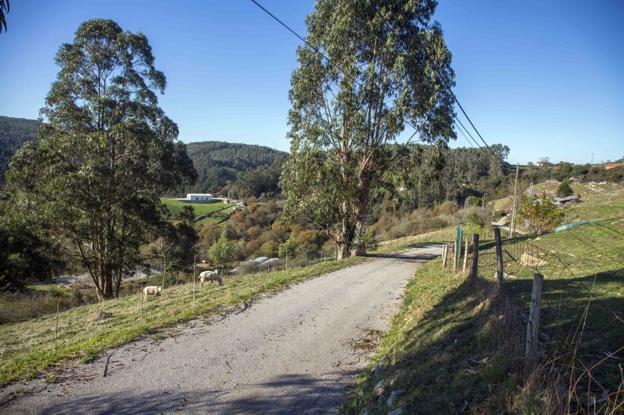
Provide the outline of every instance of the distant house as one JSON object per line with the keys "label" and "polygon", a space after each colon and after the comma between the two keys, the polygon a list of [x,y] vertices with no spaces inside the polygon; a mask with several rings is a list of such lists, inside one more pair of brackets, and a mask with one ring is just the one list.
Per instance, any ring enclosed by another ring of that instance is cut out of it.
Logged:
{"label": "distant house", "polygon": [[187,198],[182,198],[176,199],[180,201],[191,202],[202,202],[206,203],[218,201],[211,195],[213,194],[205,193],[188,193],[186,197]]}
{"label": "distant house", "polygon": [[571,195],[573,196],[561,197],[555,198],[555,202],[557,206],[557,207],[562,208],[569,204],[576,204],[580,202],[580,197],[575,195]]}

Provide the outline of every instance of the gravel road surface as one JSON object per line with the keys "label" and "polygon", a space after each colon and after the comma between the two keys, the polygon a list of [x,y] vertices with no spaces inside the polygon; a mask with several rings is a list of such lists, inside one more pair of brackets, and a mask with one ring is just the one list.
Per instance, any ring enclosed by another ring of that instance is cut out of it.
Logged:
{"label": "gravel road surface", "polygon": [[88,414],[113,413],[133,414],[158,413],[290,414],[319,414],[336,413],[343,402],[345,390],[366,365],[378,330],[385,330],[399,307],[405,286],[419,264],[441,253],[439,245],[411,250],[397,256],[378,256],[358,265],[331,273],[296,285],[278,294],[260,299],[249,306],[226,316],[192,321],[160,335],[140,340],[111,351],[91,364],[79,365],[60,374],[55,383],[47,384],[41,380],[11,385],[0,392],[0,413]]}

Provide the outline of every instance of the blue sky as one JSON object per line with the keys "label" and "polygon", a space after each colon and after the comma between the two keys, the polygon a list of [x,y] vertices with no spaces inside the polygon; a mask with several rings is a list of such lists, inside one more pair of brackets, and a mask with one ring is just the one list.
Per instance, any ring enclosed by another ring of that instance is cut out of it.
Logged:
{"label": "blue sky", "polygon": [[[146,33],[153,48],[157,67],[165,72],[169,85],[160,102],[168,115],[178,123],[183,141],[218,140],[261,144],[287,150],[286,123],[290,75],[296,64],[295,51],[299,41],[246,0],[165,1],[145,0],[66,0],[57,1],[13,0],[8,18],[9,31],[0,35],[0,114],[35,119],[58,69],[52,61],[60,43],[70,42],[78,25],[87,19],[101,17],[114,19],[126,30]],[[621,158],[624,150],[624,0],[599,0],[595,2],[564,0],[539,1],[441,0],[436,13],[454,57],[453,66],[458,77],[455,92],[488,143],[502,143],[511,147],[510,162],[534,161],[546,156],[555,161],[590,162]],[[313,0],[260,0],[263,4],[301,33],[305,33],[304,17],[314,8]],[[466,145],[461,135],[454,145]]]}

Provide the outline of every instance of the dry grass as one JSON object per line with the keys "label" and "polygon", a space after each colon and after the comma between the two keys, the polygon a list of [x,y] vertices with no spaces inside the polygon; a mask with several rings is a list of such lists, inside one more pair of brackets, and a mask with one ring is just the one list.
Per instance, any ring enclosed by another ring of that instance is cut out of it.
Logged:
{"label": "dry grass", "polygon": [[[201,316],[225,310],[234,305],[240,304],[260,294],[281,290],[291,284],[361,262],[364,258],[350,258],[342,261],[330,261],[314,264],[306,268],[296,268],[272,273],[226,278],[224,286],[212,285],[201,289],[197,288],[195,302],[193,302],[193,284],[175,286],[164,291],[162,296],[151,298],[142,306],[140,294],[125,297],[101,303],[81,306],[59,313],[57,330],[57,315],[53,314],[20,323],[0,325],[0,384],[6,384],[17,380],[30,378],[40,375],[50,368],[73,359],[91,360],[104,350],[126,343],[152,331]],[[99,309],[113,314],[110,318],[100,321],[90,321],[89,317]]]}

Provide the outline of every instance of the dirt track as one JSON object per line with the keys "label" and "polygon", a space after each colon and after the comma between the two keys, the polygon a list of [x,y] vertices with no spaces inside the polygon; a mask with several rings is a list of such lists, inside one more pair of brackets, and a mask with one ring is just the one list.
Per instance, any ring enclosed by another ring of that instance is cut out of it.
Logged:
{"label": "dirt track", "polygon": [[366,347],[374,330],[384,330],[397,310],[406,284],[420,263],[440,254],[440,246],[412,250],[397,257],[377,257],[355,266],[328,274],[297,285],[279,294],[261,299],[243,311],[233,313],[224,318],[207,321],[197,320],[180,326],[169,336],[141,340],[112,351],[101,359],[67,372],[52,385],[39,381],[13,385],[0,393],[0,402],[17,392],[30,391],[0,407],[1,413],[44,413],[48,414],[73,413],[200,413],[323,414],[336,412],[343,402],[345,390],[357,374],[366,364],[370,349]]}

